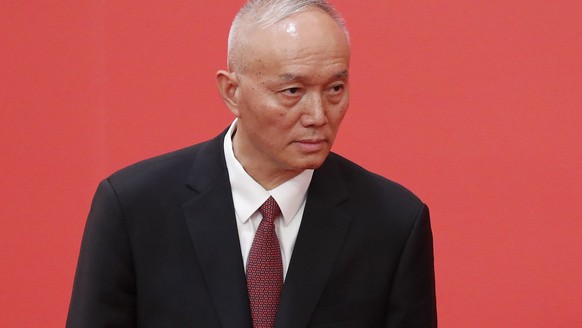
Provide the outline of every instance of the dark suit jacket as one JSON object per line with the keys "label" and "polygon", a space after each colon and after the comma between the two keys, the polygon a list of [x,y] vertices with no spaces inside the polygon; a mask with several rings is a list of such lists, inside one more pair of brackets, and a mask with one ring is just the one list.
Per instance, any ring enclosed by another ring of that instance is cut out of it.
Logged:
{"label": "dark suit jacket", "polygon": [[[229,181],[223,151],[224,133],[213,140],[133,165],[116,173],[101,183],[95,195],[84,234],[66,327],[210,327],[239,328],[252,327],[245,277]],[[276,323],[277,328],[322,327],[436,327],[436,322],[432,238],[427,207],[414,195],[401,186],[369,172],[332,152],[314,175],[308,193],[306,206],[284,286]]]}

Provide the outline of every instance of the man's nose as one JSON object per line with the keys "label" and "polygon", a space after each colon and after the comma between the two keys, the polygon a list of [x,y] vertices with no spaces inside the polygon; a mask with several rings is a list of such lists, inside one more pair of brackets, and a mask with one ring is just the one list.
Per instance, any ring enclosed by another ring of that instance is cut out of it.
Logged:
{"label": "man's nose", "polygon": [[305,126],[322,126],[328,123],[327,115],[327,106],[324,99],[323,95],[317,93],[313,93],[309,95],[309,96],[305,104],[304,114],[302,116],[302,124]]}

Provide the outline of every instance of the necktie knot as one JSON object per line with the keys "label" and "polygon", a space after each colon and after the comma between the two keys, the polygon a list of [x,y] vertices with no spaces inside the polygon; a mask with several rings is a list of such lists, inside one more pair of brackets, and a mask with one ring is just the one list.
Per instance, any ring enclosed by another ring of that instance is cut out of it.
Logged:
{"label": "necktie knot", "polygon": [[263,219],[270,223],[272,223],[281,213],[281,212],[280,208],[275,200],[271,195],[264,203],[260,206],[259,211],[263,216]]}

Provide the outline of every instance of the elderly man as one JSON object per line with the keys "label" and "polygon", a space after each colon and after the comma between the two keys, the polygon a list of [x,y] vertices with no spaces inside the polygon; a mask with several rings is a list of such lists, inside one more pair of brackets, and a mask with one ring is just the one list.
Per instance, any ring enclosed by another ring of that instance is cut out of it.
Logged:
{"label": "elderly man", "polygon": [[94,199],[84,235],[74,287],[67,327],[421,327],[436,327],[432,240],[427,207],[414,195],[399,185],[367,171],[330,151],[349,102],[349,71],[350,49],[347,30],[338,13],[325,0],[255,0],[247,3],[235,17],[229,37],[228,70],[217,72],[218,89],[226,105],[236,118],[227,130],[213,140],[133,165],[114,174],[100,184]]}

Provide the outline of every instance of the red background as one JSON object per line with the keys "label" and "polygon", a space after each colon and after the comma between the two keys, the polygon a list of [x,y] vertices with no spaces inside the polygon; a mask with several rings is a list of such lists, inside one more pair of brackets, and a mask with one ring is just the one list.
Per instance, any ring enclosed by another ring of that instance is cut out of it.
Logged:
{"label": "red background", "polygon": [[[581,191],[582,55],[582,1],[519,0],[511,1],[350,1],[334,1],[349,23],[353,43],[351,106],[334,149],[366,167],[407,185],[431,206],[434,231],[439,314],[441,327],[582,327]],[[0,327],[60,327],[64,325],[82,232],[93,192],[101,178],[130,163],[213,137],[233,119],[218,97],[213,74],[225,66],[226,39],[230,22],[242,1],[134,1],[124,0],[48,1],[3,0],[0,9]]]}

